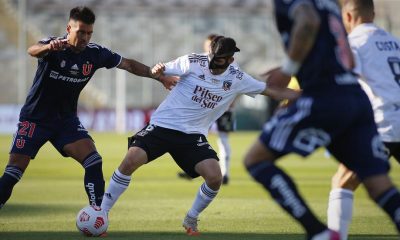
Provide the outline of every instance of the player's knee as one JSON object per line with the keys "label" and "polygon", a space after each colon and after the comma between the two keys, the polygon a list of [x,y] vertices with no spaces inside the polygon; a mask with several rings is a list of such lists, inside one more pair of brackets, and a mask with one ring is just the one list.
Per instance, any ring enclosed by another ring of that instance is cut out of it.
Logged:
{"label": "player's knee", "polygon": [[126,175],[130,175],[137,169],[148,161],[146,152],[142,149],[137,147],[131,147],[128,151],[126,155],[119,168],[120,172]]}
{"label": "player's knee", "polygon": [[332,182],[331,182],[333,190],[335,188],[341,188],[351,190],[353,191],[359,186],[360,182],[356,174],[352,171],[346,168],[342,167],[341,166],[332,178]]}
{"label": "player's knee", "polygon": [[85,169],[94,168],[100,168],[101,171],[102,163],[102,158],[100,154],[96,151],[94,151],[85,157],[84,161],[81,163],[82,165]]}
{"label": "player's knee", "polygon": [[221,173],[217,173],[213,174],[209,174],[205,179],[206,182],[209,187],[214,190],[218,190],[220,187],[222,183],[222,180],[223,178]]}

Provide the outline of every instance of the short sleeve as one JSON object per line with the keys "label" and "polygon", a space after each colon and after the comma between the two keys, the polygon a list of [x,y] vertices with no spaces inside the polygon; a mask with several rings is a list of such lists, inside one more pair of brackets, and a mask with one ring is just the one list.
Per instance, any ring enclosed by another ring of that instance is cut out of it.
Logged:
{"label": "short sleeve", "polygon": [[258,80],[245,73],[243,73],[243,75],[242,80],[239,80],[239,88],[238,90],[240,94],[245,94],[252,97],[256,97],[254,96],[261,93],[266,89],[266,83]]}
{"label": "short sleeve", "polygon": [[118,54],[104,47],[100,47],[100,67],[104,67],[108,69],[111,68],[113,68],[119,65],[122,59],[122,57]]}
{"label": "short sleeve", "polygon": [[167,63],[165,65],[165,69],[164,74],[169,75],[181,76],[186,74],[189,72],[190,62],[187,54]]}

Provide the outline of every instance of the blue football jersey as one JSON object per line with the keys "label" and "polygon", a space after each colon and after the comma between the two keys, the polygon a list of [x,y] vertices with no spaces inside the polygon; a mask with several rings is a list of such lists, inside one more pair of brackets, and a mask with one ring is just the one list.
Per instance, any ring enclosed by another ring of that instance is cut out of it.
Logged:
{"label": "blue football jersey", "polygon": [[320,18],[320,27],[316,37],[315,44],[303,62],[296,76],[302,89],[306,94],[311,92],[315,93],[325,89],[331,89],[341,85],[357,84],[356,78],[350,73],[353,66],[353,60],[351,51],[347,39],[346,32],[342,23],[340,7],[336,0],[275,0],[275,14],[278,30],[280,33],[286,49],[288,47],[291,37],[291,32],[293,25],[293,9],[300,4],[311,4],[315,9]]}
{"label": "blue football jersey", "polygon": [[[112,68],[118,66],[121,61],[122,57],[106,48],[94,43],[89,43],[83,51],[76,53],[69,48],[62,51],[56,51],[50,52],[44,57],[38,59],[38,65],[35,77],[25,103],[21,110],[20,116],[26,118],[34,120],[49,121],[77,115],[77,104],[80,93],[85,86],[92,77],[96,70],[100,68]],[[38,43],[47,44],[56,37],[50,37],[40,41]]]}

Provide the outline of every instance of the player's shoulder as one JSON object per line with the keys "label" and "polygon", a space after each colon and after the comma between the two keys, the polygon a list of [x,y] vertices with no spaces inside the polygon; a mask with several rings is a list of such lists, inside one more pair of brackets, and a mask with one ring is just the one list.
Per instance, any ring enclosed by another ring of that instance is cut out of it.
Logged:
{"label": "player's shoulder", "polygon": [[227,71],[229,71],[229,75],[235,78],[235,79],[242,80],[244,76],[247,76],[247,74],[240,69],[238,64],[236,63],[238,62],[234,62],[229,66]]}
{"label": "player's shoulder", "polygon": [[191,66],[197,66],[204,67],[208,66],[208,56],[204,54],[194,53],[192,53],[187,55],[188,61]]}
{"label": "player's shoulder", "polygon": [[87,46],[87,48],[93,51],[112,51],[106,47],[99,44],[93,42],[89,42]]}

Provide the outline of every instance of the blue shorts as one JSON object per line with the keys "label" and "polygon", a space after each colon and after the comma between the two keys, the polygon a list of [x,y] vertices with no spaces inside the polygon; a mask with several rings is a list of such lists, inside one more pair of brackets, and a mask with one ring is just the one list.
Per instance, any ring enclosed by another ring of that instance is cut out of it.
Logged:
{"label": "blue shorts", "polygon": [[319,147],[326,146],[333,156],[341,162],[348,168],[354,171],[361,180],[370,176],[387,173],[389,169],[388,154],[378,134],[371,106],[367,97],[361,89],[353,87],[316,96],[304,95],[286,109],[279,110],[269,122],[265,124],[260,140],[278,157],[292,152],[297,153],[303,156],[307,156]]}
{"label": "blue shorts", "polygon": [[20,121],[17,126],[18,128],[14,136],[10,152],[13,153],[27,155],[34,159],[40,148],[49,140],[55,148],[65,157],[68,155],[63,151],[63,147],[68,144],[84,138],[88,138],[92,139],[77,117],[71,117],[69,118],[62,119],[49,122],[40,122],[24,118],[20,118]]}

